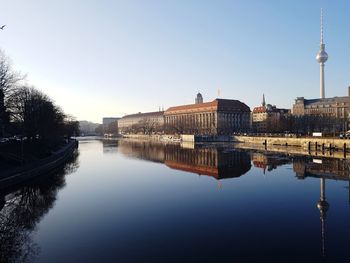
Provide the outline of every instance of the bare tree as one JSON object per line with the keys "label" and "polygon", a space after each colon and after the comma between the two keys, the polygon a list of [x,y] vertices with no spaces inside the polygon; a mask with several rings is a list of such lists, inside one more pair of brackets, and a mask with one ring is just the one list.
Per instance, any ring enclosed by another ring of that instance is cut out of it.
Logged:
{"label": "bare tree", "polygon": [[103,133],[107,134],[111,134],[116,135],[118,134],[118,121],[114,121],[110,123],[106,126],[108,127],[104,127],[104,129]]}
{"label": "bare tree", "polygon": [[133,128],[134,132],[138,133],[147,134],[151,134],[157,131],[158,131],[162,130],[157,121],[156,121],[151,118],[142,118],[138,123],[134,124],[132,128]]}
{"label": "bare tree", "polygon": [[80,130],[79,123],[74,117],[70,115],[66,115],[64,119],[64,137],[65,135],[68,139],[69,138],[73,136],[79,136],[80,134]]}
{"label": "bare tree", "polygon": [[12,65],[9,58],[5,54],[1,49],[0,52],[0,136],[3,136],[4,134],[5,125],[9,122],[9,116],[6,109],[6,99],[10,94],[10,93],[14,91],[16,87],[24,78],[21,74],[17,72],[12,69]]}
{"label": "bare tree", "polygon": [[56,138],[64,134],[64,125],[65,115],[62,110],[53,103],[48,96],[37,90],[32,87],[23,86],[16,89],[11,95],[8,100],[8,107],[11,114],[11,120],[20,124],[20,128],[19,133],[28,137],[28,138],[35,139],[39,138],[41,139]]}

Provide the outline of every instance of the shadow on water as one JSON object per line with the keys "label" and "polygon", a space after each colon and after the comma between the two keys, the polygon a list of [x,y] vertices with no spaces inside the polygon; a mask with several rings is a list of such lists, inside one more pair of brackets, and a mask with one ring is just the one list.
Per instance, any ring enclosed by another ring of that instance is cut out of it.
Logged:
{"label": "shadow on water", "polygon": [[76,171],[79,166],[78,159],[79,153],[77,149],[72,156],[63,167],[58,168],[55,172],[40,177],[29,183],[23,184],[13,188],[5,189],[0,192],[0,262],[25,262],[34,260],[40,251],[40,248],[31,240],[31,233],[35,230],[36,226],[44,216],[54,206],[58,191],[66,186],[65,176]]}

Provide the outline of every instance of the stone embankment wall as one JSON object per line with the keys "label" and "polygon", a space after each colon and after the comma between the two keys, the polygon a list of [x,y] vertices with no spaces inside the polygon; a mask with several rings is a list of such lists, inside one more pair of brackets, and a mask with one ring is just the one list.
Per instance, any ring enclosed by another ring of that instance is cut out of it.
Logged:
{"label": "stone embankment wall", "polygon": [[0,190],[14,185],[19,184],[32,179],[38,176],[48,173],[64,164],[73,153],[76,148],[78,148],[78,141],[72,140],[59,150],[51,155],[51,156],[44,159],[39,160],[29,164],[25,165],[6,171],[0,173]]}
{"label": "stone embankment wall", "polygon": [[178,141],[180,140],[180,136],[178,135],[148,135],[134,134],[130,134],[128,135],[123,135],[123,138],[135,139],[142,140],[146,140],[163,141],[170,141],[168,142]]}
{"label": "stone embankment wall", "polygon": [[263,145],[258,144],[242,143],[238,143],[234,145],[234,148],[239,149],[251,150],[259,152],[277,154],[286,154],[294,156],[309,156],[315,158],[321,158],[323,157],[341,159],[346,159],[344,158],[350,159],[350,153],[345,152],[341,151],[331,151],[327,150],[323,151],[312,149],[310,150],[299,147],[288,146],[270,145],[266,147]]}
{"label": "stone embankment wall", "polygon": [[350,150],[350,140],[344,139],[333,138],[321,137],[294,138],[286,137],[266,137],[244,136],[233,136],[233,141],[236,142],[246,143],[253,144],[268,146],[278,145],[281,146],[291,146],[302,147],[303,149],[314,150],[340,150],[344,151],[344,149]]}
{"label": "stone embankment wall", "polygon": [[131,134],[129,135],[125,135],[122,137],[126,138],[144,140],[151,140],[169,142],[232,142],[232,137],[227,135],[212,135],[214,136],[206,135],[193,135],[189,134],[175,135],[167,134],[169,135],[147,135]]}

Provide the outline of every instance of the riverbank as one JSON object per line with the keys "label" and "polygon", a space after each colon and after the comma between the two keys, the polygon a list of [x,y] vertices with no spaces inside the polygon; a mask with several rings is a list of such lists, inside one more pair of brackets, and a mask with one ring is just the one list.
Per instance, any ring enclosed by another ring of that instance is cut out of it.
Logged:
{"label": "riverbank", "polygon": [[0,172],[0,189],[1,189],[21,183],[36,177],[52,171],[63,165],[78,147],[78,141],[72,140],[53,153],[48,157],[37,160],[17,167]]}
{"label": "riverbank", "polygon": [[232,136],[224,135],[194,135],[186,134],[176,135],[170,134],[154,135],[132,134],[126,134],[128,135],[123,135],[123,138],[125,138],[143,140],[159,141],[166,142],[232,142],[233,140]]}
{"label": "riverbank", "polygon": [[248,149],[271,152],[298,155],[306,155],[314,157],[328,157],[341,159],[350,158],[350,140],[336,138],[312,137],[299,138],[281,137],[253,136],[237,136],[215,137],[215,140],[210,140],[213,138],[209,136],[179,135],[128,135],[123,138],[139,140],[150,141],[181,143],[181,147],[188,148],[194,148],[197,143],[234,143],[234,148]]}
{"label": "riverbank", "polygon": [[187,134],[179,135],[145,135],[131,134],[129,135],[124,135],[123,138],[127,138],[143,140],[159,141],[172,142],[195,142],[193,143],[202,142],[231,142],[246,143],[255,145],[274,146],[298,147],[312,151],[312,150],[319,151],[331,150],[334,151],[350,151],[350,140],[342,139],[338,138],[320,137],[305,137],[301,138],[281,137],[255,136],[239,136],[235,135],[231,136],[225,135],[220,136],[198,135],[185,135]]}
{"label": "riverbank", "polygon": [[301,138],[279,137],[252,136],[232,136],[234,142],[245,143],[256,145],[263,145],[265,148],[271,146],[299,147],[305,150],[310,151],[337,151],[346,152],[350,151],[350,140],[343,139],[330,137],[305,137]]}
{"label": "riverbank", "polygon": [[166,135],[168,134],[160,135],[151,135],[133,134],[126,134],[128,135],[123,135],[123,138],[131,139],[144,140],[156,141],[165,142],[180,142],[181,140],[181,136],[179,135]]}

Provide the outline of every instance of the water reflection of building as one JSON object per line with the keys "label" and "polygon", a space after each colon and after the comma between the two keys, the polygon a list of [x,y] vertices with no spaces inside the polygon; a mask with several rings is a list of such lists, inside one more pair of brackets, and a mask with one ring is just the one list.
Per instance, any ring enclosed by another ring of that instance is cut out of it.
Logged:
{"label": "water reflection of building", "polygon": [[112,153],[117,152],[119,140],[108,139],[104,139],[102,142],[103,146],[103,153]]}
{"label": "water reflection of building", "polygon": [[263,169],[265,175],[266,168],[268,170],[266,171],[271,171],[279,166],[286,164],[291,163],[291,159],[288,157],[282,155],[270,154],[262,153],[258,152],[255,152],[251,153],[252,160],[255,167]]}
{"label": "water reflection of building", "polygon": [[350,176],[350,164],[349,160],[345,160],[332,158],[323,158],[317,159],[304,156],[302,157],[293,157],[293,170],[295,171],[296,175],[299,179],[303,179],[306,177],[313,177],[322,178],[324,177],[328,179],[343,180],[349,180]]}
{"label": "water reflection of building", "polygon": [[[345,180],[350,182],[350,164],[349,160],[345,160],[332,158],[327,158],[313,159],[309,157],[295,157],[293,163],[293,170],[295,171],[297,178],[301,179],[305,179],[307,177],[313,177],[320,178],[320,198],[317,203],[317,207],[320,213],[321,233],[321,251],[323,256],[327,255],[326,254],[326,246],[325,242],[326,238],[326,214],[330,206],[326,199],[326,179],[339,180]],[[349,204],[350,202],[350,188],[349,190]]]}
{"label": "water reflection of building", "polygon": [[146,141],[130,140],[120,140],[119,142],[118,151],[123,154],[127,156],[144,160],[146,160],[154,162],[160,162],[164,163],[165,157],[165,146],[163,143],[159,142]]}
{"label": "water reflection of building", "polygon": [[251,167],[251,161],[250,156],[247,152],[241,151],[226,151],[221,148],[198,148],[192,149],[176,147],[177,146],[167,147],[165,158],[165,163],[169,168],[185,171],[202,175],[207,175],[219,179],[238,177],[248,172]]}
{"label": "water reflection of building", "polygon": [[169,167],[173,169],[185,171],[202,175],[211,176],[218,179],[238,177],[249,171],[251,167],[251,159],[249,154],[244,151],[228,151],[223,148],[211,147],[202,147],[184,148],[174,144],[165,144],[147,141],[120,140],[118,149],[121,153],[128,156],[154,162],[160,162],[164,163]]}

